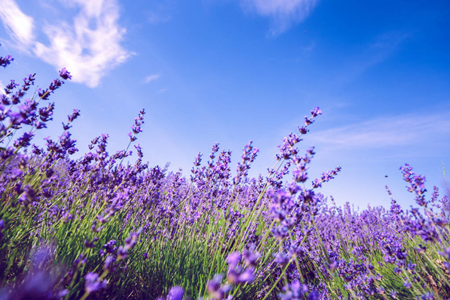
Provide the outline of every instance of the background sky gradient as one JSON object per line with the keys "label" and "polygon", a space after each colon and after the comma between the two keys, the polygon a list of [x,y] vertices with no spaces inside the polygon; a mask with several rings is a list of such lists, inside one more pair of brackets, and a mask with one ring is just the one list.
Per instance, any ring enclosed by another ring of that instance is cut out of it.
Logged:
{"label": "background sky gradient", "polygon": [[444,186],[442,163],[450,170],[450,2],[446,0],[380,1],[278,0],[151,0],[116,1],[111,0],[1,0],[0,56],[11,54],[16,60],[0,73],[0,86],[5,86],[11,78],[19,81],[30,73],[37,73],[37,85],[45,89],[61,68],[66,67],[74,77],[50,98],[56,103],[54,119],[47,130],[39,132],[34,142],[44,144],[43,137],[55,137],[62,132],[61,123],[75,107],[82,112],[71,131],[81,154],[87,152],[89,141],[102,133],[110,134],[109,154],[127,147],[130,128],[141,107],[146,109],[145,123],[138,139],[151,166],[171,163],[171,170],[182,168],[187,176],[198,151],[203,152],[205,161],[213,142],[219,142],[222,149],[232,149],[232,166],[240,159],[242,148],[250,139],[260,151],[250,175],[267,174],[266,168],[273,166],[278,145],[289,132],[294,131],[313,107],[319,106],[323,112],[300,145],[303,151],[314,144],[317,153],[310,167],[311,180],[339,164],[343,171],[320,190],[326,195],[333,195],[338,204],[349,202],[360,208],[379,205],[389,206],[390,200],[383,186],[389,185],[398,201],[405,207],[413,204],[413,196],[406,191],[399,168],[407,162],[419,173],[426,175],[429,195],[433,185]]}

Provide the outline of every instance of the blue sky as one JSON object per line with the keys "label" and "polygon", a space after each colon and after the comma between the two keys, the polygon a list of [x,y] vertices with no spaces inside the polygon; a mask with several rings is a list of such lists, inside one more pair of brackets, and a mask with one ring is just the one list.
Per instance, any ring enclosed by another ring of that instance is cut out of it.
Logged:
{"label": "blue sky", "polygon": [[323,112],[301,144],[302,151],[315,144],[317,153],[308,172],[313,178],[338,165],[343,166],[340,175],[321,189],[325,195],[333,195],[337,203],[349,202],[361,208],[371,205],[388,205],[390,201],[383,186],[389,185],[398,201],[406,207],[415,203],[404,187],[399,167],[405,163],[411,164],[417,172],[426,175],[428,189],[443,185],[442,163],[450,170],[450,4],[447,0],[414,1],[218,0],[103,1],[98,0],[1,0],[0,56],[11,54],[16,60],[1,73],[0,84],[5,85],[12,79],[19,80],[30,73],[37,72],[37,84],[44,89],[62,67],[66,67],[74,77],[50,99],[57,104],[54,120],[47,130],[39,133],[35,141],[42,144],[43,137],[59,135],[62,123],[74,107],[82,111],[72,130],[81,153],[86,153],[89,140],[102,133],[110,134],[109,153],[125,148],[128,143],[127,133],[141,107],[146,109],[145,124],[138,140],[150,165],[163,165],[170,161],[172,171],[182,167],[187,176],[198,150],[207,155],[213,142],[219,142],[221,148],[233,150],[233,166],[239,160],[242,148],[251,139],[260,151],[251,175],[263,174],[274,164],[277,147],[289,132],[294,131],[313,107],[319,106]]}

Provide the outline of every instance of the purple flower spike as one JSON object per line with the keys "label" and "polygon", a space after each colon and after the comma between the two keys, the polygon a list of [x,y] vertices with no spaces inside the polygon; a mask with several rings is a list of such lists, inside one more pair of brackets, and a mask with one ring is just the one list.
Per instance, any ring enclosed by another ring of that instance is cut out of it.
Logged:
{"label": "purple flower spike", "polygon": [[130,232],[129,236],[126,240],[125,238],[125,249],[128,250],[133,248],[137,242],[138,241],[138,237],[142,230],[141,229],[135,232]]}
{"label": "purple flower spike", "polygon": [[143,154],[142,149],[139,144],[138,145],[134,145],[135,149],[137,150],[137,154],[139,158],[143,158]]}
{"label": "purple flower spike", "polygon": [[46,90],[38,89],[38,93],[39,97],[43,100],[48,100],[48,99],[50,95],[50,94],[49,90]]}
{"label": "purple flower spike", "polygon": [[14,142],[13,146],[17,149],[24,147],[28,147],[30,145],[30,141],[31,141],[34,135],[33,132],[25,132],[24,134],[15,141]]}
{"label": "purple flower spike", "polygon": [[127,248],[126,250],[123,246],[119,246],[117,254],[117,258],[120,260],[126,259],[128,253]]}
{"label": "purple flower spike", "polygon": [[105,280],[100,280],[98,274],[96,273],[89,272],[85,277],[86,282],[85,287],[85,289],[87,293],[92,293],[98,291],[107,287],[107,281]]}
{"label": "purple flower spike", "polygon": [[411,288],[411,283],[410,283],[407,281],[405,281],[403,285],[405,286],[403,287],[407,287],[405,288],[409,289]]}
{"label": "purple flower spike", "polygon": [[53,93],[54,93],[55,90],[62,86],[63,83],[64,85],[64,82],[59,79],[57,79],[52,81],[49,87],[50,92]]}
{"label": "purple flower spike", "polygon": [[[234,284],[238,284],[249,283],[253,282],[255,277],[254,273],[254,269],[250,267],[244,270],[240,264],[242,257],[241,253],[236,252],[232,252],[234,253],[229,254],[226,260],[229,265],[227,273],[227,279],[229,283]],[[254,257],[250,258],[255,261],[258,258]],[[247,253],[246,258],[252,256]],[[246,261],[247,263],[247,258]]]}
{"label": "purple flower spike", "polygon": [[428,190],[425,189],[425,183],[426,179],[425,176],[420,175],[416,175],[413,171],[413,168],[407,164],[404,165],[406,166],[400,168],[403,174],[403,179],[410,185],[407,188],[409,192],[416,194],[416,203],[421,206],[426,207],[428,206],[428,201],[426,201],[424,193]]}
{"label": "purple flower spike", "polygon": [[303,126],[299,126],[298,128],[301,134],[305,134],[309,131],[308,130],[307,128]]}
{"label": "purple flower spike", "polygon": [[258,253],[257,253],[250,249],[251,250],[244,250],[243,254],[245,263],[248,266],[256,267],[257,264],[259,259],[262,256]]}
{"label": "purple flower spike", "polygon": [[103,245],[103,248],[104,246],[106,252],[110,254],[113,254],[114,252],[117,248],[116,246],[115,248],[116,240],[110,240],[109,242]]}
{"label": "purple flower spike", "polygon": [[14,59],[11,55],[8,55],[4,57],[0,57],[0,66],[5,67],[9,65]]}
{"label": "purple flower spike", "polygon": [[293,171],[293,177],[295,182],[301,182],[301,183],[305,182],[308,178],[308,173],[304,171],[310,167],[302,167],[305,165],[301,164]]}
{"label": "purple flower spike", "polygon": [[208,292],[211,297],[217,300],[221,300],[225,298],[224,297],[225,293],[223,289],[221,289],[221,282],[224,276],[220,274],[216,274],[212,279],[207,282],[207,286],[206,287]]}
{"label": "purple flower spike", "polygon": [[179,286],[174,286],[176,287],[172,287],[169,292],[167,298],[167,300],[182,300],[184,295],[184,290],[183,288]]}
{"label": "purple flower spike", "polygon": [[223,279],[223,275],[219,274],[215,275],[212,279],[207,282],[207,290],[210,291],[215,291],[219,289],[220,288],[222,279]]}
{"label": "purple flower spike", "polygon": [[63,68],[63,69],[59,71],[60,77],[64,79],[64,80],[71,79],[72,77],[69,71],[68,72],[66,68]]}
{"label": "purple flower spike", "polygon": [[283,267],[287,265],[289,262],[290,257],[286,254],[282,252],[278,252],[280,253],[275,254],[275,262],[279,265]]}
{"label": "purple flower spike", "polygon": [[144,120],[145,111],[143,108],[138,115],[138,118],[135,118],[134,123],[131,127],[132,129],[132,133],[131,131],[128,135],[130,138],[130,142],[132,142],[136,140],[136,135],[142,132],[142,128],[140,126],[144,123],[143,118]]}
{"label": "purple flower spike", "polygon": [[196,167],[200,166],[202,160],[201,156],[202,158],[202,154],[199,152],[195,159],[194,164],[194,166],[198,166]]}
{"label": "purple flower spike", "polygon": [[310,300],[319,300],[320,298],[320,297],[319,293],[315,290],[310,293],[309,294],[307,299]]}
{"label": "purple flower spike", "polygon": [[128,135],[130,139],[130,142],[132,142],[138,139],[130,132]]}
{"label": "purple flower spike", "polygon": [[72,114],[68,116],[68,120],[69,122],[73,122],[79,115],[80,117],[80,110],[76,109],[74,109]]}
{"label": "purple flower spike", "polygon": [[242,272],[239,276],[238,278],[238,282],[236,283],[249,283],[253,282],[255,278],[254,269],[252,268],[248,268]]}
{"label": "purple flower spike", "polygon": [[14,89],[20,85],[17,83],[15,83],[15,80],[11,80],[9,84],[7,84],[4,90],[7,95],[11,94]]}
{"label": "purple flower spike", "polygon": [[435,299],[434,294],[431,292],[429,292],[424,294],[419,298],[422,300],[431,300]]}
{"label": "purple flower spike", "polygon": [[312,117],[315,117],[319,115],[322,115],[322,111],[318,108],[320,107],[315,107],[311,112]]}
{"label": "purple flower spike", "polygon": [[115,270],[115,266],[114,264],[116,260],[114,256],[110,255],[109,254],[105,261],[104,269],[109,271],[112,272]]}
{"label": "purple flower spike", "polygon": [[283,288],[284,294],[279,294],[279,297],[283,300],[298,300],[302,299],[315,300],[319,299],[319,294],[315,291],[310,292],[307,298],[305,297],[308,292],[309,288],[306,284],[301,284],[298,280],[294,280],[291,284],[289,284]]}
{"label": "purple flower spike", "polygon": [[397,291],[395,290],[393,290],[389,292],[389,297],[390,295],[393,299],[397,299]]}
{"label": "purple flower spike", "polygon": [[240,263],[241,259],[241,254],[237,252],[234,252],[228,255],[226,260],[229,265],[232,266],[236,266]]}

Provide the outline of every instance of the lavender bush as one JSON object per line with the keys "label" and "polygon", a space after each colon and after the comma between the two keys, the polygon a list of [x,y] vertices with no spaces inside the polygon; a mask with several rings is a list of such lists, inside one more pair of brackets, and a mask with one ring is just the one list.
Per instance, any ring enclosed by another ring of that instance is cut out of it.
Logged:
{"label": "lavender bush", "polygon": [[[70,132],[71,125],[81,113],[75,109],[63,125],[62,134],[55,140],[48,138],[43,149],[31,143],[36,130],[44,129],[52,117],[55,105],[47,101],[71,76],[68,70],[62,69],[46,90],[39,90],[30,98],[24,99],[35,80],[35,74],[28,75],[21,86],[12,80],[0,97],[0,267],[1,299],[260,299],[448,299],[450,295],[449,199],[435,187],[430,199],[426,197],[425,177],[415,173],[408,164],[400,168],[404,178],[419,207],[404,211],[393,198],[390,210],[379,207],[358,211],[352,210],[349,204],[339,207],[319,193],[320,187],[341,172],[341,167],[323,173],[321,177],[311,180],[307,171],[315,153],[312,147],[302,154],[297,147],[321,111],[316,107],[296,133],[289,134],[279,147],[275,166],[268,169],[268,175],[249,179],[248,172],[259,151],[250,142],[245,146],[235,173],[230,164],[231,153],[214,144],[205,164],[201,153],[196,157],[189,177],[143,162],[143,151],[136,141],[144,123],[144,109],[136,118],[129,135],[130,141],[124,150],[111,154],[107,152],[108,134],[93,138],[88,152],[78,159],[70,158],[78,150]],[[131,144],[137,153],[135,164],[124,163],[124,159],[131,155]],[[0,66],[7,67],[13,59],[10,55],[0,58]]]}

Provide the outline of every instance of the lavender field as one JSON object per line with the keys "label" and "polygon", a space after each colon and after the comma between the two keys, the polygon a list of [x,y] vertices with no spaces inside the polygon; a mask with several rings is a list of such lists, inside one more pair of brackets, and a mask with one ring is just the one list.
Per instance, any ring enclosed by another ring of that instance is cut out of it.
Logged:
{"label": "lavender field", "polygon": [[[71,76],[69,70],[61,69],[59,78],[52,81],[47,89],[34,89],[35,74],[30,74],[19,84],[11,80],[1,97],[0,112],[0,299],[165,299],[170,300],[193,299],[283,299],[450,299],[449,191],[440,192],[436,187],[426,192],[424,176],[416,174],[412,167],[406,164],[399,169],[398,180],[404,180],[416,207],[406,210],[397,204],[393,194],[390,208],[376,207],[355,211],[350,204],[340,207],[320,193],[320,188],[339,174],[341,167],[325,172],[317,179],[308,177],[308,170],[315,156],[314,147],[302,153],[297,148],[305,135],[314,134],[313,124],[322,111],[315,107],[296,130],[281,141],[274,166],[257,178],[249,178],[248,172],[258,153],[251,141],[244,146],[240,161],[235,167],[230,164],[231,151],[221,151],[218,144],[212,145],[211,153],[194,157],[191,173],[170,172],[165,168],[143,162],[143,151],[137,142],[146,111],[140,111],[132,126],[127,148],[114,154],[108,153],[108,134],[95,137],[89,146],[90,151],[77,160],[70,157],[79,150],[69,131],[80,112],[75,109],[62,126],[60,136],[47,139],[45,149],[32,144],[36,130],[44,130],[52,118],[55,105],[49,99]],[[0,58],[0,66],[7,67],[14,58],[7,56]],[[133,150],[139,158],[133,163],[127,163]]]}

